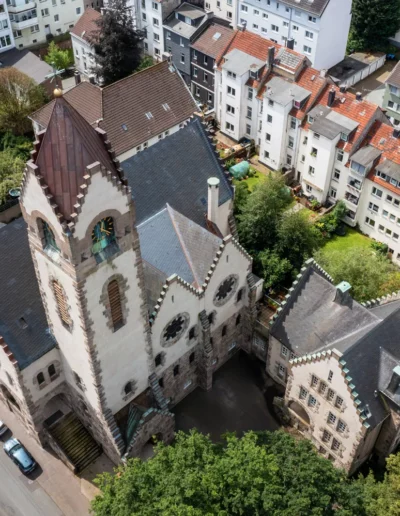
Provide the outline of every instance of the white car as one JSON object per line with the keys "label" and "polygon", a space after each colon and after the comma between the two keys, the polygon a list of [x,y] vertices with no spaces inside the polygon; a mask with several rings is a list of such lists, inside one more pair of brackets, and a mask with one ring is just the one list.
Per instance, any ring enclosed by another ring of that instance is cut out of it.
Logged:
{"label": "white car", "polygon": [[1,420],[0,422],[0,436],[4,435],[8,430],[8,428]]}

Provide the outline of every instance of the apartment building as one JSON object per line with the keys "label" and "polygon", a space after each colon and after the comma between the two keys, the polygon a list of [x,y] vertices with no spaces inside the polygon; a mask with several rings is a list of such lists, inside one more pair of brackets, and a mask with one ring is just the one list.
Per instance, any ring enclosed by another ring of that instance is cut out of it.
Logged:
{"label": "apartment building", "polygon": [[398,63],[393,70],[388,78],[385,82],[385,90],[383,102],[383,107],[388,112],[386,113],[393,125],[398,126],[400,123],[400,63]]}
{"label": "apartment building", "polygon": [[103,16],[97,11],[89,7],[79,19],[76,24],[70,32],[74,58],[75,68],[82,74],[88,76],[95,64],[94,55],[94,50],[92,46],[92,40],[95,34],[98,30],[98,26],[96,22]]}
{"label": "apartment building", "polygon": [[289,40],[296,51],[307,56],[316,69],[329,69],[344,58],[351,19],[352,0],[241,0],[238,4],[238,25],[244,24],[248,30],[283,45]]}
{"label": "apartment building", "polygon": [[163,30],[163,22],[180,3],[180,0],[139,0],[137,8],[136,20],[137,28],[144,32],[144,38],[143,42],[144,48],[144,52],[148,55],[152,56],[157,59],[161,58],[162,54],[165,50]]}
{"label": "apartment building", "polygon": [[204,6],[206,12],[213,12],[215,16],[221,19],[228,21],[233,27],[237,27],[238,17],[238,0],[206,0]]}
{"label": "apartment building", "polygon": [[8,50],[14,47],[14,40],[10,21],[8,12],[8,8],[6,0],[0,0],[0,53]]}

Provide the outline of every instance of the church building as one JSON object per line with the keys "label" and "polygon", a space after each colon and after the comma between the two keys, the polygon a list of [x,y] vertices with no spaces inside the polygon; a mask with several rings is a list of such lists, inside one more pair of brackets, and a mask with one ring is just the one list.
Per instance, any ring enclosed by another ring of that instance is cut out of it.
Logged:
{"label": "church building", "polygon": [[167,442],[173,440],[175,424],[171,408],[197,387],[211,389],[214,372],[239,348],[250,349],[255,316],[255,305],[263,284],[252,273],[252,260],[236,239],[232,213],[234,192],[208,135],[198,119],[193,119],[175,133],[120,163],[103,129],[95,128],[56,90],[57,95],[51,106],[46,129],[39,132],[23,178],[21,201],[23,217],[0,229],[0,282],[3,302],[0,307],[0,396],[39,442],[49,445],[72,470],[80,471],[103,451],[117,464],[126,457],[139,455],[144,445],[155,435]]}

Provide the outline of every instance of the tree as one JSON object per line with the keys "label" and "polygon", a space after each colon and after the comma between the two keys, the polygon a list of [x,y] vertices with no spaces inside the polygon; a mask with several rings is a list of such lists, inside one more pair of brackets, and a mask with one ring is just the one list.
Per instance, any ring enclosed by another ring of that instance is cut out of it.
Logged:
{"label": "tree", "polygon": [[14,68],[5,68],[0,70],[0,132],[4,132],[9,131],[16,135],[21,135],[31,130],[31,123],[27,117],[31,113],[39,108],[45,103],[46,99],[45,93],[42,87],[36,84],[33,80],[23,73]]}
{"label": "tree", "polygon": [[45,56],[45,60],[49,65],[53,66],[58,70],[66,69],[73,63],[73,59],[70,52],[67,50],[63,50],[53,41],[49,44],[47,55]]}
{"label": "tree", "polygon": [[274,245],[276,236],[278,223],[282,213],[291,201],[290,190],[286,187],[283,177],[277,175],[269,174],[264,181],[257,184],[244,205],[242,209],[242,213],[238,215],[238,230],[241,244],[246,247],[249,252],[256,252],[270,248]]}
{"label": "tree", "polygon": [[235,215],[242,213],[244,207],[250,194],[250,191],[248,185],[246,181],[242,181],[237,185],[235,189],[234,206],[234,211]]}
{"label": "tree", "polygon": [[154,457],[146,462],[136,459],[129,461],[126,467],[120,466],[118,475],[102,474],[97,481],[102,493],[91,503],[95,516],[232,516],[236,515],[251,516],[263,515],[278,516],[357,515],[347,508],[349,504],[345,488],[346,480],[343,472],[337,469],[327,460],[318,456],[312,444],[307,440],[297,441],[285,432],[261,433],[248,432],[241,438],[231,435],[226,436],[224,444],[214,445],[208,437],[194,431],[189,434],[178,432],[174,446],[158,444]]}
{"label": "tree", "polygon": [[0,205],[4,203],[7,199],[9,190],[20,186],[25,165],[24,159],[14,154],[12,150],[8,149],[0,153]]}
{"label": "tree", "polygon": [[[315,258],[318,263],[331,275],[335,283],[343,281],[349,282],[352,287],[352,295],[358,302],[369,300],[399,289],[400,287],[400,278],[396,274],[394,265],[384,256],[380,253],[375,252],[369,248],[351,248],[345,249],[329,251],[323,249],[316,253]],[[386,290],[385,284],[390,285],[392,290]],[[395,288],[394,279],[397,283],[397,288]]]}
{"label": "tree", "polygon": [[319,248],[322,243],[322,237],[320,231],[300,212],[291,212],[282,217],[277,233],[277,241],[276,248],[280,256],[288,259],[291,264],[295,269],[299,270],[302,266],[305,260],[311,256]]}
{"label": "tree", "polygon": [[96,21],[99,30],[90,36],[91,42],[94,49],[96,66],[93,68],[93,72],[107,85],[130,75],[137,69],[141,61],[141,39],[135,30],[133,24],[132,15],[124,0],[110,0],[107,4],[107,8],[103,11],[103,16]]}
{"label": "tree", "polygon": [[287,258],[282,258],[276,251],[267,249],[260,252],[256,258],[259,263],[257,269],[260,270],[262,277],[264,280],[264,286],[268,288],[285,283],[291,276],[293,270],[293,266]]}
{"label": "tree", "polygon": [[350,35],[349,47],[353,47],[352,50],[370,50],[385,49],[388,45],[388,38],[393,37],[400,27],[400,2],[397,0],[353,0],[352,9],[352,21]]}

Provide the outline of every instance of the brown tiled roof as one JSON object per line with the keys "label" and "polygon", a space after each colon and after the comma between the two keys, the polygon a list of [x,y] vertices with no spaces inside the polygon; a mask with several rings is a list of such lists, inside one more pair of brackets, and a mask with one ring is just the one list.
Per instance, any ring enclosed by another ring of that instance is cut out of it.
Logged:
{"label": "brown tiled roof", "polygon": [[95,34],[99,29],[98,25],[96,24],[96,20],[99,20],[102,16],[99,12],[90,7],[85,10],[85,11],[79,19],[75,25],[69,32],[89,43],[91,39],[95,36]]}
{"label": "brown tiled roof", "polygon": [[77,195],[81,193],[80,188],[85,182],[82,176],[86,175],[86,167],[99,161],[106,169],[116,173],[115,167],[100,135],[88,123],[62,96],[53,100],[53,107],[49,122],[40,144],[37,155],[34,161],[39,168],[40,173],[51,194],[54,198],[55,203],[66,220],[70,220],[70,215],[75,212],[74,206],[77,201]]}
{"label": "brown tiled roof", "polygon": [[385,82],[392,85],[397,87],[400,88],[400,62],[398,62]]}
{"label": "brown tiled roof", "polygon": [[307,111],[312,108],[317,97],[321,94],[323,89],[327,83],[326,78],[321,77],[318,71],[312,68],[306,68],[302,70],[296,80],[296,84],[311,92],[311,95],[300,109],[293,108],[290,113],[290,115],[299,119],[303,119]]}
{"label": "brown tiled roof", "polygon": [[[92,125],[101,119],[98,125],[106,131],[114,151],[119,155],[141,144],[149,139],[190,118],[197,110],[197,106],[187,87],[177,71],[165,61],[130,76],[102,89],[87,82],[83,83],[68,91],[63,98],[82,115],[84,119]],[[52,102],[31,115],[31,119],[39,123],[42,127],[46,127],[50,118]],[[151,113],[151,119],[146,117],[146,113]]]}
{"label": "brown tiled roof", "polygon": [[[89,124],[94,125],[96,121],[100,119],[102,115],[101,106],[102,98],[101,88],[88,82],[82,82],[64,94],[64,98],[72,107],[78,111]],[[55,101],[53,99],[52,101],[33,113],[30,118],[44,128],[48,125]]]}
{"label": "brown tiled roof", "polygon": [[[233,29],[214,23],[212,23],[200,36],[191,46],[194,49],[215,59],[226,47],[231,39],[234,35]],[[215,39],[215,37],[218,33],[221,36]]]}

